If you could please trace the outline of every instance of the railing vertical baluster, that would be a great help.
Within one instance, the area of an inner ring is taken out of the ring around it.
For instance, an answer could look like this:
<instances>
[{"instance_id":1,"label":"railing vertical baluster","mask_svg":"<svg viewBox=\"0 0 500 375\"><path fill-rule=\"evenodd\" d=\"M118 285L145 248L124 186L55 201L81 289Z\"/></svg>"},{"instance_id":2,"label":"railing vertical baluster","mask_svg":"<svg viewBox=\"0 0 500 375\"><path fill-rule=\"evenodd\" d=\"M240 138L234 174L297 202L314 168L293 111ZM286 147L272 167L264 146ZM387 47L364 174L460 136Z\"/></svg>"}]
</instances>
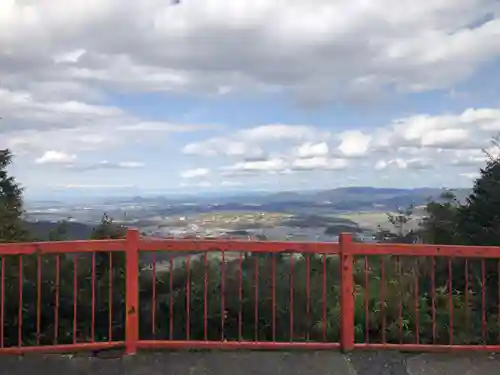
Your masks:
<instances>
[{"instance_id":1,"label":"railing vertical baluster","mask_svg":"<svg viewBox=\"0 0 500 375\"><path fill-rule=\"evenodd\" d=\"M294 253L290 253L289 276L289 340L293 342L294 332L294 296L294 259L293 257Z\"/></svg>"},{"instance_id":2,"label":"railing vertical baluster","mask_svg":"<svg viewBox=\"0 0 500 375\"><path fill-rule=\"evenodd\" d=\"M4 348L4 312L5 290L5 256L1 256L1 288L0 295L1 293L0 300L0 348Z\"/></svg>"},{"instance_id":3,"label":"railing vertical baluster","mask_svg":"<svg viewBox=\"0 0 500 375\"><path fill-rule=\"evenodd\" d=\"M311 289L310 283L311 279L310 268L310 255L308 252L306 255L306 329L307 327L306 336L306 341L309 341L310 337L310 327L311 323L310 312L311 303L310 299Z\"/></svg>"},{"instance_id":4,"label":"railing vertical baluster","mask_svg":"<svg viewBox=\"0 0 500 375\"><path fill-rule=\"evenodd\" d=\"M238 318L238 340L243 340L243 329L242 331L243 323L243 268L243 255L241 251L239 253L238 270L239 268L238 278L239 280L238 285L239 283L238 297L239 301Z\"/></svg>"},{"instance_id":5,"label":"railing vertical baluster","mask_svg":"<svg viewBox=\"0 0 500 375\"><path fill-rule=\"evenodd\" d=\"M399 290L398 297L398 333L399 343L402 344L403 342L403 301L402 278L402 269L401 260L400 256L396 256L396 274L397 272Z\"/></svg>"},{"instance_id":6,"label":"railing vertical baluster","mask_svg":"<svg viewBox=\"0 0 500 375\"><path fill-rule=\"evenodd\" d=\"M483 258L481 261L481 330L482 334L481 335L483 343L485 346L487 337L486 336L487 327L486 314L486 281L485 276L486 278L485 262Z\"/></svg>"},{"instance_id":7,"label":"railing vertical baluster","mask_svg":"<svg viewBox=\"0 0 500 375\"><path fill-rule=\"evenodd\" d=\"M226 279L225 272L225 262L226 264L225 256L225 252L226 251L222 250L220 261L221 271L221 340L224 341L225 339L225 328L226 308L226 304L225 297L226 293L225 288L225 277Z\"/></svg>"},{"instance_id":8,"label":"railing vertical baluster","mask_svg":"<svg viewBox=\"0 0 500 375\"><path fill-rule=\"evenodd\" d=\"M352 235L347 233L341 233L339 237L341 264L341 331L340 329L341 335L340 339L341 343L341 348L344 352L351 351L354 347L354 318L353 269L353 259L352 250L353 246Z\"/></svg>"},{"instance_id":9,"label":"railing vertical baluster","mask_svg":"<svg viewBox=\"0 0 500 375\"><path fill-rule=\"evenodd\" d=\"M258 341L259 333L259 277L259 260L257 255L254 259L254 294L255 292L254 301L254 331L255 341Z\"/></svg>"},{"instance_id":10,"label":"railing vertical baluster","mask_svg":"<svg viewBox=\"0 0 500 375\"><path fill-rule=\"evenodd\" d=\"M113 281L114 277L113 266L113 253L109 251L108 256L108 342L112 342L113 338Z\"/></svg>"},{"instance_id":11,"label":"railing vertical baluster","mask_svg":"<svg viewBox=\"0 0 500 375\"><path fill-rule=\"evenodd\" d=\"M126 258L126 324L125 350L126 354L132 355L136 353L137 349L138 333L138 299L139 295L138 291L139 283L139 256L140 234L138 230L132 229L128 229L126 236L126 242L125 246Z\"/></svg>"},{"instance_id":12,"label":"railing vertical baluster","mask_svg":"<svg viewBox=\"0 0 500 375\"><path fill-rule=\"evenodd\" d=\"M497 337L497 342L500 342L500 260L498 260L497 263L497 286L498 292L497 309L497 328L498 332ZM3 276L3 271L2 274Z\"/></svg>"},{"instance_id":13,"label":"railing vertical baluster","mask_svg":"<svg viewBox=\"0 0 500 375\"><path fill-rule=\"evenodd\" d=\"M204 311L203 315L204 333L204 340L207 341L208 339L208 320L207 322L208 316L208 254L206 251L204 254L204 308L203 306ZM171 290L170 295L171 296L172 295L172 291Z\"/></svg>"},{"instance_id":14,"label":"railing vertical baluster","mask_svg":"<svg viewBox=\"0 0 500 375\"><path fill-rule=\"evenodd\" d=\"M322 328L322 340L325 341L327 340L327 264L326 259L327 255L325 252L322 256L323 261L322 266L323 270L322 271L322 323L323 321Z\"/></svg>"},{"instance_id":15,"label":"railing vertical baluster","mask_svg":"<svg viewBox=\"0 0 500 375\"><path fill-rule=\"evenodd\" d=\"M364 301L363 306L364 304L364 327L365 343L369 343L370 339L370 327L369 320L370 316L369 301L369 269L370 269L368 256L364 255L364 286L363 291Z\"/></svg>"},{"instance_id":16,"label":"railing vertical baluster","mask_svg":"<svg viewBox=\"0 0 500 375\"><path fill-rule=\"evenodd\" d=\"M432 314L431 318L432 322L432 343L435 344L436 342L436 290L435 275L436 261L435 257L432 257L431 260L431 303Z\"/></svg>"},{"instance_id":17,"label":"railing vertical baluster","mask_svg":"<svg viewBox=\"0 0 500 375\"><path fill-rule=\"evenodd\" d=\"M41 286L42 282L41 259L41 255L37 253L37 288L36 317L36 342L38 346L40 344L41 324Z\"/></svg>"},{"instance_id":18,"label":"railing vertical baluster","mask_svg":"<svg viewBox=\"0 0 500 375\"><path fill-rule=\"evenodd\" d=\"M191 265L191 259L190 255L188 255L186 261L186 340L190 340L191 318L190 313L191 315L191 268L190 263Z\"/></svg>"},{"instance_id":19,"label":"railing vertical baluster","mask_svg":"<svg viewBox=\"0 0 500 375\"><path fill-rule=\"evenodd\" d=\"M73 260L73 344L77 344L77 312L78 290L78 255L75 255L74 259Z\"/></svg>"},{"instance_id":20,"label":"railing vertical baluster","mask_svg":"<svg viewBox=\"0 0 500 375\"><path fill-rule=\"evenodd\" d=\"M450 257L448 259L448 294L449 316L449 345L453 345L454 335L453 327L454 323L453 310L453 304L452 283L452 278L453 274L452 269L452 261Z\"/></svg>"},{"instance_id":21,"label":"railing vertical baluster","mask_svg":"<svg viewBox=\"0 0 500 375\"><path fill-rule=\"evenodd\" d=\"M23 267L23 258L21 254L19 257L19 299L18 322L18 346L21 347L22 345L22 341L23 317L23 288L24 284Z\"/></svg>"},{"instance_id":22,"label":"railing vertical baluster","mask_svg":"<svg viewBox=\"0 0 500 375\"><path fill-rule=\"evenodd\" d=\"M420 344L420 305L419 301L420 297L419 284L419 269L418 271L419 265L418 258L416 258L413 266L414 288L414 302L415 324L415 340L416 344Z\"/></svg>"},{"instance_id":23,"label":"railing vertical baluster","mask_svg":"<svg viewBox=\"0 0 500 375\"><path fill-rule=\"evenodd\" d=\"M272 255L272 310L272 341L276 341L276 308L277 310L276 303L276 255L274 252Z\"/></svg>"},{"instance_id":24,"label":"railing vertical baluster","mask_svg":"<svg viewBox=\"0 0 500 375\"><path fill-rule=\"evenodd\" d=\"M91 277L91 289L92 287L91 296L91 341L95 343L95 312L96 298L95 294L96 270L96 252L92 252Z\"/></svg>"},{"instance_id":25,"label":"railing vertical baluster","mask_svg":"<svg viewBox=\"0 0 500 375\"><path fill-rule=\"evenodd\" d=\"M173 283L174 265L173 258L172 254L170 254L169 261L169 339L173 341L174 333L173 335L174 319L174 313L173 302L174 304L173 295Z\"/></svg>"},{"instance_id":26,"label":"railing vertical baluster","mask_svg":"<svg viewBox=\"0 0 500 375\"><path fill-rule=\"evenodd\" d=\"M58 342L59 328L59 315L60 293L60 255L56 254L55 286L55 290L54 313L54 338L53 342L56 346Z\"/></svg>"},{"instance_id":27,"label":"railing vertical baluster","mask_svg":"<svg viewBox=\"0 0 500 375\"><path fill-rule=\"evenodd\" d=\"M466 312L465 310L466 330L466 331L467 336L470 332L470 314L469 309L470 311L469 300L469 271L468 260L466 257L465 262L465 285L464 289L465 297L465 306Z\"/></svg>"},{"instance_id":28,"label":"railing vertical baluster","mask_svg":"<svg viewBox=\"0 0 500 375\"><path fill-rule=\"evenodd\" d=\"M152 270L152 295L151 306L152 304L151 313L151 331L153 339L156 338L156 317L157 301L156 292L157 272L156 268L157 258L157 252L153 250L153 258L152 263L153 261Z\"/></svg>"},{"instance_id":29,"label":"railing vertical baluster","mask_svg":"<svg viewBox=\"0 0 500 375\"><path fill-rule=\"evenodd\" d=\"M383 255L380 259L381 274L380 283L381 283L380 288L380 300L381 305L380 307L382 322L382 334L381 332L382 343L386 344L386 314L385 310L386 300L386 290L385 292L386 287L385 268L385 259Z\"/></svg>"}]
</instances>

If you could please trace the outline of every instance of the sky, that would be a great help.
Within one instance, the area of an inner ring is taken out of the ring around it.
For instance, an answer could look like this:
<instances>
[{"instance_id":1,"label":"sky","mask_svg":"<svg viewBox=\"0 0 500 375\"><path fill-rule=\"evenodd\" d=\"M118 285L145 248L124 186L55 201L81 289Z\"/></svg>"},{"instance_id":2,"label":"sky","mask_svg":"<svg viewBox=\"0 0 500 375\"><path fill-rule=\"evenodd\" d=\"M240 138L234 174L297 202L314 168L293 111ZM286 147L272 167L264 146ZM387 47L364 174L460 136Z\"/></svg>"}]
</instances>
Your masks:
<instances>
[{"instance_id":1,"label":"sky","mask_svg":"<svg viewBox=\"0 0 500 375\"><path fill-rule=\"evenodd\" d=\"M496 0L155 0L126 1L120 0L1 0L0 13L0 148L9 148L16 155L11 171L32 197L67 192L75 194L120 194L295 190L333 188L343 186L412 187L469 187L485 162L484 148L494 155L499 152L490 139L500 133L500 2Z\"/></svg>"}]
</instances>

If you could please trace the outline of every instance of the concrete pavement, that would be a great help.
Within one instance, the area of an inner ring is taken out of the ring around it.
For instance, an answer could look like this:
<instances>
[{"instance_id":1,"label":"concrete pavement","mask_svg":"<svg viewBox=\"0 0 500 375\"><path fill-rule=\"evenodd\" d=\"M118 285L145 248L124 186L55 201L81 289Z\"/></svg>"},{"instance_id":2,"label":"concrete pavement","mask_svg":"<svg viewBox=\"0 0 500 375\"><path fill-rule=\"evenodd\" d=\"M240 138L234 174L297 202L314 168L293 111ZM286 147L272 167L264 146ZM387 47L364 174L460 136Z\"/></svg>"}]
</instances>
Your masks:
<instances>
[{"instance_id":1,"label":"concrete pavement","mask_svg":"<svg viewBox=\"0 0 500 375\"><path fill-rule=\"evenodd\" d=\"M0 357L0 375L53 375L57 373L80 375L96 375L100 374L113 375L277 375L447 375L500 375L500 356L484 354L462 355L438 354L405 354L397 352L368 352L358 351L345 355L335 351L327 352L223 352L219 351L209 352L185 351L179 352L142 353L132 357L119 357L101 358L84 356L36 355L27 355L23 357Z\"/></svg>"}]
</instances>

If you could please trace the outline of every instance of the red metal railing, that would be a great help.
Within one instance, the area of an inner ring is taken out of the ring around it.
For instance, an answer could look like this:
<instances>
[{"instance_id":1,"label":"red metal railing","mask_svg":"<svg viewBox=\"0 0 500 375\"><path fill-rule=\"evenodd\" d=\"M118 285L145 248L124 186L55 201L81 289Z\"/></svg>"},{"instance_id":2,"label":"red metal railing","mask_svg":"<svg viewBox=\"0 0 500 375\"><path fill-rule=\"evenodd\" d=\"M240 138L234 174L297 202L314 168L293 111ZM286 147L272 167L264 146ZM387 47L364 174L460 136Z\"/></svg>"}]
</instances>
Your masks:
<instances>
[{"instance_id":1,"label":"red metal railing","mask_svg":"<svg viewBox=\"0 0 500 375\"><path fill-rule=\"evenodd\" d=\"M109 261L110 267L114 255L124 249L126 240L112 240L108 241L84 241L18 244L0 244L1 261L0 304L0 353L17 353L31 351L71 351L75 349L95 350L124 345L124 340L113 337L113 306L112 299L114 283L110 276L106 282L108 306L109 325L106 329L107 336L99 339L95 337L95 329L97 322L96 310L101 309L96 300L96 293L105 287L96 288L97 282L104 283L96 271L96 258L105 256ZM83 286L91 293L84 292L92 311L79 311L79 305ZM89 320L89 332L80 332L81 317ZM81 269L82 262L87 265L87 270ZM111 268L107 274L113 274Z\"/></svg>"},{"instance_id":2,"label":"red metal railing","mask_svg":"<svg viewBox=\"0 0 500 375\"><path fill-rule=\"evenodd\" d=\"M141 349L159 348L276 349L395 349L427 351L456 350L500 351L500 247L451 246L355 243L349 234L341 234L339 243L310 243L183 240L141 240L137 230L129 230L125 240L62 242L0 245L1 266L0 293L0 353L93 350L121 347L130 355Z\"/></svg>"},{"instance_id":3,"label":"red metal railing","mask_svg":"<svg viewBox=\"0 0 500 375\"><path fill-rule=\"evenodd\" d=\"M206 348L289 348L293 347L338 348L340 344L338 338L327 332L326 316L329 301L333 304L335 296L327 296L327 279L332 277L327 273L328 257L338 256L339 250L338 244L270 242L157 240L140 243L140 253L151 253L151 275L143 272L139 285L151 284L147 291L143 291L140 301L150 301L149 324L145 324L146 331L137 344L141 348L185 348L189 347ZM169 297L164 303L163 317L158 317L158 287L160 268L157 256L162 254L167 255L162 266L170 271L162 292ZM313 311L311 304L311 285L320 289L319 303ZM310 271L311 256L320 253L322 258L315 261L320 275L312 277ZM312 320L314 314L324 323L312 331L307 323ZM297 284L299 278L303 285L305 298L298 301ZM168 322L162 336L158 334L156 324L160 321ZM182 248L191 252L184 257L168 255L173 251L182 251ZM303 255L306 267L298 268L297 254ZM174 264L182 257L181 265ZM338 267L333 276L338 278ZM151 280L145 280L149 275Z\"/></svg>"}]
</instances>

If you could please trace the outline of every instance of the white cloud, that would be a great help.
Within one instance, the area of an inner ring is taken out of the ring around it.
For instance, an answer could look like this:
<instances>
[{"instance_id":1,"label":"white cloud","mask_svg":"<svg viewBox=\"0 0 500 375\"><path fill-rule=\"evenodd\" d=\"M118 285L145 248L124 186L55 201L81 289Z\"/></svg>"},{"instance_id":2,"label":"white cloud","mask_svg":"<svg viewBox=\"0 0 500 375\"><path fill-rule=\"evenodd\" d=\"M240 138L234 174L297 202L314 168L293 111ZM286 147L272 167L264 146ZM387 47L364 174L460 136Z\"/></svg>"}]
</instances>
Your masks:
<instances>
[{"instance_id":1,"label":"white cloud","mask_svg":"<svg viewBox=\"0 0 500 375\"><path fill-rule=\"evenodd\" d=\"M102 169L137 169L144 168L145 164L141 162L134 161L112 162L104 160L97 163L88 165L75 165L72 169L79 171L92 171Z\"/></svg>"},{"instance_id":2,"label":"white cloud","mask_svg":"<svg viewBox=\"0 0 500 375\"><path fill-rule=\"evenodd\" d=\"M278 145L289 145L295 142L300 142L328 137L328 133L319 131L315 128L311 126L297 125L271 124L269 125L262 125L237 131L229 136L221 137L215 137L199 142L189 143L182 148L182 152L189 155L210 156L220 156L241 157L247 159L265 159L267 154L263 147L272 147ZM325 148L326 144L322 145L315 145L316 148Z\"/></svg>"},{"instance_id":3,"label":"white cloud","mask_svg":"<svg viewBox=\"0 0 500 375\"><path fill-rule=\"evenodd\" d=\"M303 140L312 139L318 136L318 131L310 126L298 125L274 124L264 125L239 131L236 135L237 137L250 142L263 142L287 140Z\"/></svg>"},{"instance_id":4,"label":"white cloud","mask_svg":"<svg viewBox=\"0 0 500 375\"><path fill-rule=\"evenodd\" d=\"M131 188L136 187L135 185L123 184L58 184L56 185L51 185L48 187L55 188L69 189L82 190L90 189L93 190L99 190L104 189L108 190L115 189L127 189Z\"/></svg>"},{"instance_id":5,"label":"white cloud","mask_svg":"<svg viewBox=\"0 0 500 375\"><path fill-rule=\"evenodd\" d=\"M298 158L325 157L332 153L326 141L313 141L299 142L303 139L327 139L332 144L338 143L332 150L334 155L346 158L368 157L372 153L392 153L401 152L417 156L436 150L480 150L496 132L492 131L500 124L500 110L489 108L481 109L467 109L458 114L428 115L414 115L398 119L387 125L361 131L357 130L347 131L337 135L332 132L326 132L312 126L280 125L278 133L275 125L265 125L238 131L226 137L220 137L186 145L183 149L183 153L206 156L261 157L275 153L281 148L281 154L285 146L292 147L292 154Z\"/></svg>"},{"instance_id":6,"label":"white cloud","mask_svg":"<svg viewBox=\"0 0 500 375\"><path fill-rule=\"evenodd\" d=\"M215 124L178 124L165 122L155 121L143 121L128 125L118 126L117 129L118 131L138 133L142 132L161 133L177 133L190 132L202 130L213 130L219 127Z\"/></svg>"},{"instance_id":7,"label":"white cloud","mask_svg":"<svg viewBox=\"0 0 500 375\"><path fill-rule=\"evenodd\" d=\"M486 156L481 150L477 149L478 150L457 150L451 155L450 160L450 165L457 166L474 166L478 167L483 164L484 164L486 160Z\"/></svg>"},{"instance_id":8,"label":"white cloud","mask_svg":"<svg viewBox=\"0 0 500 375\"><path fill-rule=\"evenodd\" d=\"M116 0L84 1L76 0L69 4L54 0L27 3L5 0L0 15L0 50L8 52L8 59L0 67L0 72L9 84L21 86L20 72L25 72L38 81L75 81L136 90L227 92L249 88L268 91L287 90L310 102L333 96L366 95L390 86L407 91L419 91L452 86L463 80L500 53L498 3L493 0L446 0L413 2L385 0L343 2L319 0L293 0L284 5L280 2L234 0L229 4L223 0L189 0L175 6L163 0L149 0L124 4ZM488 22L478 23L487 14L492 15ZM30 46L25 46L24 40L31 40Z\"/></svg>"},{"instance_id":9,"label":"white cloud","mask_svg":"<svg viewBox=\"0 0 500 375\"><path fill-rule=\"evenodd\" d=\"M356 159L358 166L369 166L369 158L377 158L378 162L374 165L375 171L390 168L416 170L430 169L436 164L444 167L453 165L458 166L474 165L479 167L486 159L480 148L488 144L491 136L495 133L491 130L500 119L500 110L488 108L467 109L458 114L426 115L414 115L395 120L389 124L371 129L346 131L337 135L333 132L328 133L311 126L297 126L289 125L276 135L274 125L256 127L238 131L225 137L213 138L185 146L183 152L205 156L229 156L243 160L222 168L223 174L232 175L267 173L289 173L295 171L309 171L342 169L348 166L348 159ZM304 138L314 139L303 142ZM280 135L288 133L287 137ZM329 141L316 141L321 139Z\"/></svg>"},{"instance_id":10,"label":"white cloud","mask_svg":"<svg viewBox=\"0 0 500 375\"><path fill-rule=\"evenodd\" d=\"M225 187L232 187L241 186L244 184L240 181L234 181L228 180L224 180L220 182L220 186Z\"/></svg>"},{"instance_id":11,"label":"white cloud","mask_svg":"<svg viewBox=\"0 0 500 375\"><path fill-rule=\"evenodd\" d=\"M57 101L41 99L26 91L10 90L0 87L0 109L3 119L2 127L0 129L2 133L14 130L18 131L26 129L46 130L57 127L62 128L74 128L85 125L92 121L106 122L112 120L130 120L120 108L90 104L75 100L65 100Z\"/></svg>"},{"instance_id":12,"label":"white cloud","mask_svg":"<svg viewBox=\"0 0 500 375\"><path fill-rule=\"evenodd\" d=\"M338 148L341 153L346 157L358 157L366 155L368 151L371 139L371 136L366 135L359 131L348 131L340 135L341 143Z\"/></svg>"},{"instance_id":13,"label":"white cloud","mask_svg":"<svg viewBox=\"0 0 500 375\"><path fill-rule=\"evenodd\" d=\"M0 50L8 52L0 69L3 80L11 86L22 87L28 82L80 82L86 85L100 86L139 91L198 91L216 94L250 89L270 91L289 91L306 102L315 102L336 96L351 97L365 97L390 87L406 91L419 91L452 86L470 76L484 64L500 54L498 2L491 0L449 0L412 2L385 0L343 2L319 0L293 0L284 5L280 2L233 0L230 5L224 0L189 0L175 6L163 0L149 0L124 4L116 0L84 1L76 0L69 4L54 0L27 3L5 0L0 15ZM476 22L488 14L492 15L488 22ZM25 81L20 78L21 73L30 77ZM32 40L29 47L25 45L24 40Z\"/></svg>"},{"instance_id":14,"label":"white cloud","mask_svg":"<svg viewBox=\"0 0 500 375\"><path fill-rule=\"evenodd\" d=\"M450 165L455 166L462 167L466 166L479 168L485 164L490 157L494 158L498 158L500 155L500 149L497 145L493 145L482 149L477 149L457 150L452 154L450 156Z\"/></svg>"},{"instance_id":15,"label":"white cloud","mask_svg":"<svg viewBox=\"0 0 500 375\"><path fill-rule=\"evenodd\" d=\"M329 154L329 148L326 142L316 143L307 142L298 147L296 154L297 154L297 157L302 158L325 157Z\"/></svg>"},{"instance_id":16,"label":"white cloud","mask_svg":"<svg viewBox=\"0 0 500 375\"><path fill-rule=\"evenodd\" d=\"M203 177L207 176L210 172L210 170L206 168L197 168L195 169L187 170L181 173L181 177L184 178L188 179L195 178Z\"/></svg>"},{"instance_id":17,"label":"white cloud","mask_svg":"<svg viewBox=\"0 0 500 375\"><path fill-rule=\"evenodd\" d=\"M310 168L336 169L347 159L356 167L379 160L393 167L412 168L441 152L438 163L444 165L482 162L480 157L454 154L484 147L489 137L500 131L500 108L470 108L458 113L410 114L391 123L381 123L369 129L366 124L340 123L341 117L326 126L283 124L273 113L271 123L229 133L212 124L179 123L138 116L116 99L116 94L137 98L142 93L166 93L170 96L190 94L212 97L229 94L239 99L241 94L274 100L312 104L348 101L358 104L395 94L440 89L453 91L482 68L500 57L500 3L495 0L438 0L434 1L354 0L350 2L319 0L264 1L187 0L176 6L162 0L149 0L124 3L117 0L74 0L69 4L58 0L26 1L3 0L0 10L0 116L0 148L8 147L30 163L43 157L47 150L62 150L83 158L93 152L107 150L95 159L110 157L121 146L133 150L135 145L156 142L163 145L175 133L215 130L214 134L199 142L185 141L184 154L214 157L212 170L227 163L216 158L230 156L232 165L244 171L272 170L275 174ZM140 165L109 162L100 168L136 168ZM232 119L231 128L249 120L245 111ZM348 125L353 131L342 134ZM82 169L91 164L81 161Z\"/></svg>"},{"instance_id":18,"label":"white cloud","mask_svg":"<svg viewBox=\"0 0 500 375\"><path fill-rule=\"evenodd\" d=\"M208 181L199 181L195 182L183 182L179 184L180 187L199 188L209 188L213 187L213 186L212 182Z\"/></svg>"},{"instance_id":19,"label":"white cloud","mask_svg":"<svg viewBox=\"0 0 500 375\"><path fill-rule=\"evenodd\" d=\"M287 166L287 164L283 159L279 158L270 159L259 161L250 161L240 162L230 166L223 168L224 171L231 172L279 172L285 170Z\"/></svg>"},{"instance_id":20,"label":"white cloud","mask_svg":"<svg viewBox=\"0 0 500 375\"><path fill-rule=\"evenodd\" d=\"M47 151L41 156L35 160L35 164L69 164L75 161L77 157L76 155L58 151L56 150L51 150Z\"/></svg>"},{"instance_id":21,"label":"white cloud","mask_svg":"<svg viewBox=\"0 0 500 375\"><path fill-rule=\"evenodd\" d=\"M264 160L254 161L246 161L240 162L227 166L221 168L221 174L228 176L241 176L250 175L252 176L264 174L290 174L295 172L304 171L337 170L346 168L348 164L347 160L343 159L339 159L322 156L316 156L307 158L287 158L276 157Z\"/></svg>"},{"instance_id":22,"label":"white cloud","mask_svg":"<svg viewBox=\"0 0 500 375\"><path fill-rule=\"evenodd\" d=\"M75 49L77 50L70 51L55 55L53 59L56 64L67 63L77 63L80 59L86 52L84 49Z\"/></svg>"},{"instance_id":23,"label":"white cloud","mask_svg":"<svg viewBox=\"0 0 500 375\"><path fill-rule=\"evenodd\" d=\"M297 159L292 162L292 169L301 170L334 170L347 168L348 164L347 160L343 159L329 159L331 158L317 156L317 157Z\"/></svg>"},{"instance_id":24,"label":"white cloud","mask_svg":"<svg viewBox=\"0 0 500 375\"><path fill-rule=\"evenodd\" d=\"M475 109L469 108L459 114L430 115L416 115L396 120L389 126L381 130L374 141L374 145L385 146L389 145L396 146L425 147L451 149L458 149L477 148L482 146L492 136L496 134L496 129L500 129L500 109L487 108Z\"/></svg>"},{"instance_id":25,"label":"white cloud","mask_svg":"<svg viewBox=\"0 0 500 375\"><path fill-rule=\"evenodd\" d=\"M121 162L117 164L120 168L131 169L139 168L143 168L145 166L144 163L139 162L135 162L131 161L132 162Z\"/></svg>"},{"instance_id":26,"label":"white cloud","mask_svg":"<svg viewBox=\"0 0 500 375\"><path fill-rule=\"evenodd\" d=\"M374 166L375 170L383 170L388 168L393 167L400 169L414 169L418 170L423 169L427 169L432 167L431 161L421 158L413 158L409 159L395 158L397 159L385 160L378 160Z\"/></svg>"},{"instance_id":27,"label":"white cloud","mask_svg":"<svg viewBox=\"0 0 500 375\"><path fill-rule=\"evenodd\" d=\"M265 155L262 149L256 145L250 144L243 141L221 138L213 138L202 142L191 143L183 147L182 152L188 155L211 156L223 156L238 157L257 158Z\"/></svg>"},{"instance_id":28,"label":"white cloud","mask_svg":"<svg viewBox=\"0 0 500 375\"><path fill-rule=\"evenodd\" d=\"M35 126L29 120L28 112L22 112L28 116L18 122L4 115L0 129L0 148L4 147L12 149L15 154L23 154L27 153L38 154L49 148L63 148L78 151L92 151L100 149L109 149L114 146L135 142L154 142L163 140L173 133L187 133L211 128L211 125L202 124L194 125L175 124L164 122L156 122L154 127L150 126L143 126L140 122L134 123L137 119L127 115L106 119L95 118L87 124L83 123L81 118L77 115L68 116L63 113L54 114L54 119L51 125ZM64 125L66 121L74 126ZM16 124L23 124L17 128ZM127 123L131 125L122 125Z\"/></svg>"},{"instance_id":29,"label":"white cloud","mask_svg":"<svg viewBox=\"0 0 500 375\"><path fill-rule=\"evenodd\" d=\"M478 172L469 172L465 173L461 173L460 176L463 177L468 178L466 179L474 180L480 177L480 173Z\"/></svg>"},{"instance_id":30,"label":"white cloud","mask_svg":"<svg viewBox=\"0 0 500 375\"><path fill-rule=\"evenodd\" d=\"M423 135L421 139L421 145L424 147L458 147L467 143L470 138L469 130L458 128L448 128L450 129L432 130Z\"/></svg>"},{"instance_id":31,"label":"white cloud","mask_svg":"<svg viewBox=\"0 0 500 375\"><path fill-rule=\"evenodd\" d=\"M145 121L116 106L95 104L90 104L80 100L53 99L44 95L36 95L24 90L16 90L0 87L0 113L2 117L0 128L0 148L10 148L16 154L30 154L34 156L48 149L69 149L75 152L95 150L132 142L154 142L173 133L185 133L218 128L216 124L187 124L162 121ZM2 55L0 51L0 73L2 68Z\"/></svg>"}]
</instances>

